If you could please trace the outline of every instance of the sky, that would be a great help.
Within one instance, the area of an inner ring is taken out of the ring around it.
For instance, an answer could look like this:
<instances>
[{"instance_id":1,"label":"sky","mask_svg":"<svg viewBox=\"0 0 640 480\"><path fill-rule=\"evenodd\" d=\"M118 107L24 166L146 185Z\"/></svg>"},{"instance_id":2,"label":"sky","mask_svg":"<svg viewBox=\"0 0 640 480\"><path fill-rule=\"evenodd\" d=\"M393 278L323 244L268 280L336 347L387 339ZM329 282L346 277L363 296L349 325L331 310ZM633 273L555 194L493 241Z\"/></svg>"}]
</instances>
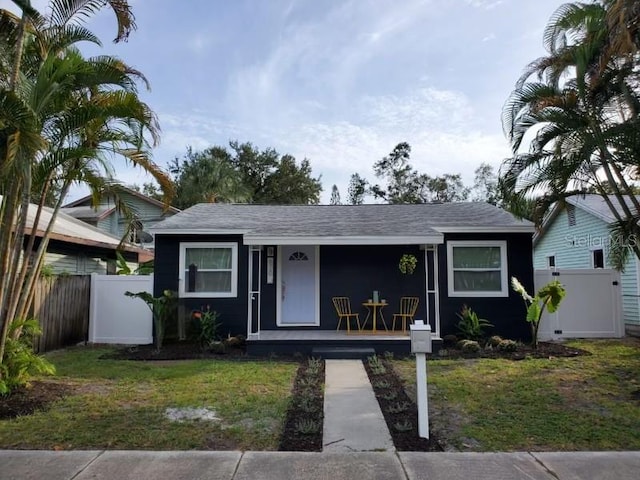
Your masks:
<instances>
[{"instance_id":1,"label":"sky","mask_svg":"<svg viewBox=\"0 0 640 480\"><path fill-rule=\"evenodd\" d=\"M182 0L130 0L138 27L127 43L112 44L117 28L112 14L105 10L86 25L104 41L102 49L87 44L81 48L87 55L112 54L144 73L151 84L151 91L141 91L141 97L157 113L162 131L160 145L153 150L153 160L163 168L176 157L182 157L189 145L197 150L238 140L310 160L314 176L320 176L323 186L322 203L328 203L333 183L337 185L344 201L352 172L375 181L372 166L403 140L412 146L411 164L420 172L434 175L461 173L464 183L472 185L475 169L485 161L496 168L511 153L501 125L501 108L527 64L544 53L541 34L554 11L564 2L560 0ZM121 160L115 160L116 177L125 184L141 184L150 179ZM31 0L35 7L44 12L47 0ZM85 190L74 188L69 200L83 196ZM15 9L9 0L0 0L0 8Z\"/></svg>"}]
</instances>

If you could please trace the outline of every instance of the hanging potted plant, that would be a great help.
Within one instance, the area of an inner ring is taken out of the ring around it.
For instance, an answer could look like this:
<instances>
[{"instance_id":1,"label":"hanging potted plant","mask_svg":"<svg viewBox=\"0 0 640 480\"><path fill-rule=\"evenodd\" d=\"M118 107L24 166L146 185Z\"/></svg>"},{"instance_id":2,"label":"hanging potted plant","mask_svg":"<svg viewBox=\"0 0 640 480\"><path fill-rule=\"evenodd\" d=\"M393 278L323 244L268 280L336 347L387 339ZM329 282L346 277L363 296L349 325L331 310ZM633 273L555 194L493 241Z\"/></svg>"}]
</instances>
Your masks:
<instances>
[{"instance_id":1,"label":"hanging potted plant","mask_svg":"<svg viewBox=\"0 0 640 480\"><path fill-rule=\"evenodd\" d=\"M403 254L401 258L400 257L399 268L400 272L404 274L413 274L415 269L417 265L417 260L414 254Z\"/></svg>"}]
</instances>

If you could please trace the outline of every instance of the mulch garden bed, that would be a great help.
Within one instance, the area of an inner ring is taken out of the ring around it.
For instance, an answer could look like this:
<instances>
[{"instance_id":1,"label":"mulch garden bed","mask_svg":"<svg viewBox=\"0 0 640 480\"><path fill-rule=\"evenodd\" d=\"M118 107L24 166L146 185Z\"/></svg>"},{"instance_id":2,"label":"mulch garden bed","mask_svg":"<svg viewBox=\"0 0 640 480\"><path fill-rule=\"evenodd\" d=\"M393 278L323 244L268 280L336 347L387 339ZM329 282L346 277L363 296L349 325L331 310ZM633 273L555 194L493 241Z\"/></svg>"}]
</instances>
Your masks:
<instances>
[{"instance_id":1,"label":"mulch garden bed","mask_svg":"<svg viewBox=\"0 0 640 480\"><path fill-rule=\"evenodd\" d=\"M438 352L427 357L431 360L439 359L478 358L502 358L514 360L522 360L528 358L572 357L584 355L591 355L591 353L585 350L567 346L561 343L543 342L538 342L538 348L534 349L530 344L518 344L516 351L501 351L496 348L488 349L484 348L477 352L465 352L458 348L455 343L445 341L444 345Z\"/></svg>"},{"instance_id":2,"label":"mulch garden bed","mask_svg":"<svg viewBox=\"0 0 640 480\"><path fill-rule=\"evenodd\" d=\"M398 451L443 451L443 447L431 431L429 440L418 436L418 415L416 403L406 394L403 382L396 373L391 363L379 357L375 357L377 361L367 361L363 362L393 440L395 447Z\"/></svg>"},{"instance_id":3,"label":"mulch garden bed","mask_svg":"<svg viewBox=\"0 0 640 480\"><path fill-rule=\"evenodd\" d=\"M74 389L72 386L59 383L34 381L29 386L17 388L7 395L0 395L0 420L5 419L9 419L21 416L29 415L37 411L46 410L51 403L72 393Z\"/></svg>"},{"instance_id":4,"label":"mulch garden bed","mask_svg":"<svg viewBox=\"0 0 640 480\"><path fill-rule=\"evenodd\" d=\"M240 359L246 356L246 350L244 345L232 346L227 346L223 352L216 352L203 349L197 344L190 342L178 342L164 344L159 352L154 345L141 345L121 348L106 354L101 358L117 360L150 361L187 360L202 359Z\"/></svg>"},{"instance_id":5,"label":"mulch garden bed","mask_svg":"<svg viewBox=\"0 0 640 480\"><path fill-rule=\"evenodd\" d=\"M279 447L279 451L322 451L323 441L324 383L325 374L324 361L311 358L300 365L294 383L292 394L283 429Z\"/></svg>"}]
</instances>

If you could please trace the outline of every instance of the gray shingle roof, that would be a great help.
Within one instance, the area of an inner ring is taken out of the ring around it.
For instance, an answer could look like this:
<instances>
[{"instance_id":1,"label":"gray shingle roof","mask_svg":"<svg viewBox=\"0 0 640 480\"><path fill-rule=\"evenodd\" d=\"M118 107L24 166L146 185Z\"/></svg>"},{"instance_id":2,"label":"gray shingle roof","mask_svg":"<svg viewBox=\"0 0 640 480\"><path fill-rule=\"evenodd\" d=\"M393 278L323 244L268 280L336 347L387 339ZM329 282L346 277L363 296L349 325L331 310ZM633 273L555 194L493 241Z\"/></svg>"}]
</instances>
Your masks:
<instances>
[{"instance_id":1,"label":"gray shingle roof","mask_svg":"<svg viewBox=\"0 0 640 480\"><path fill-rule=\"evenodd\" d=\"M87 245L92 245L115 250L120 246L122 249L130 251L138 251L138 248L127 243L121 244L120 239L67 214L61 209L58 214L51 230L51 238L72 243ZM48 207L44 207L35 230L37 235L41 235L46 229L52 218L52 210ZM32 231L34 226L37 209L37 205L30 204L28 210L26 227L28 232ZM0 201L3 199L0 194Z\"/></svg>"},{"instance_id":2,"label":"gray shingle roof","mask_svg":"<svg viewBox=\"0 0 640 480\"><path fill-rule=\"evenodd\" d=\"M115 209L113 206L99 205L95 208L90 206L64 207L60 211L75 218L85 221L98 221Z\"/></svg>"},{"instance_id":3,"label":"gray shingle roof","mask_svg":"<svg viewBox=\"0 0 640 480\"><path fill-rule=\"evenodd\" d=\"M155 225L152 231L160 233L179 233L182 229L195 233L210 233L235 231L244 233L246 237L415 237L439 237L443 231L481 230L504 231L533 231L533 226L530 222L518 220L508 212L483 202L464 202L460 203L406 205L341 205L337 206L317 205L264 205L242 204L198 204Z\"/></svg>"}]
</instances>

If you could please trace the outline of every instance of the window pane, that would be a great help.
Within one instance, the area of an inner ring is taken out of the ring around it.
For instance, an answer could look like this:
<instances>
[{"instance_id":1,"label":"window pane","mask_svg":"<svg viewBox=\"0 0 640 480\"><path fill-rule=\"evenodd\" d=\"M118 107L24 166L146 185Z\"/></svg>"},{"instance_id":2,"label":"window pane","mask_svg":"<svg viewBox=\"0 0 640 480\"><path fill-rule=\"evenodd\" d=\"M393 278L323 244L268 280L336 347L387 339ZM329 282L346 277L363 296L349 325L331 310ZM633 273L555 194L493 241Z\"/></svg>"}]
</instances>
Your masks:
<instances>
[{"instance_id":1,"label":"window pane","mask_svg":"<svg viewBox=\"0 0 640 480\"><path fill-rule=\"evenodd\" d=\"M231 292L231 279L232 275L231 272L199 272L196 274L195 285L187 285L187 292Z\"/></svg>"},{"instance_id":2,"label":"window pane","mask_svg":"<svg viewBox=\"0 0 640 480\"><path fill-rule=\"evenodd\" d=\"M454 277L454 289L456 292L465 291L501 291L501 271L483 272L457 271L453 273Z\"/></svg>"},{"instance_id":3,"label":"window pane","mask_svg":"<svg viewBox=\"0 0 640 480\"><path fill-rule=\"evenodd\" d=\"M455 246L453 249L453 268L500 268L501 264L500 247L496 246L484 247L463 247Z\"/></svg>"},{"instance_id":4,"label":"window pane","mask_svg":"<svg viewBox=\"0 0 640 480\"><path fill-rule=\"evenodd\" d=\"M188 269L190 265L194 264L199 269L232 269L231 261L232 253L232 248L186 248L186 262L185 269Z\"/></svg>"}]
</instances>

